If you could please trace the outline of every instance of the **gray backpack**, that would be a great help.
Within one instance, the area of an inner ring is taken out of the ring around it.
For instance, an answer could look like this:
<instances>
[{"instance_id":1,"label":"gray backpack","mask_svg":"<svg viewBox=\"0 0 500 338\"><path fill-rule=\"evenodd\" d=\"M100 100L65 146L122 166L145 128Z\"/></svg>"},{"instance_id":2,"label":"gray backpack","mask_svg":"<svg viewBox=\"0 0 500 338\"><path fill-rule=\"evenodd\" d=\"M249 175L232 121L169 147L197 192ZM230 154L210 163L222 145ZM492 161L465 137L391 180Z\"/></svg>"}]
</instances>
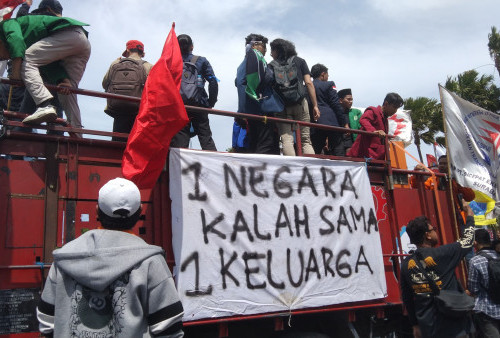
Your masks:
<instances>
[{"instance_id":1,"label":"gray backpack","mask_svg":"<svg viewBox=\"0 0 500 338\"><path fill-rule=\"evenodd\" d=\"M303 79L299 77L297 66L294 61L295 56L292 56L283 63L273 60L270 64L274 73L274 77L275 83L274 88L283 100L286 105L293 105L301 102L305 95L305 88L303 84Z\"/></svg>"},{"instance_id":2,"label":"gray backpack","mask_svg":"<svg viewBox=\"0 0 500 338\"><path fill-rule=\"evenodd\" d=\"M146 81L146 73L143 64L147 61L128 58L124 58L112 66L109 75L110 83L105 92L116 94L131 96L140 98ZM112 116L121 115L138 114L139 102L134 102L115 99L107 99L107 113Z\"/></svg>"},{"instance_id":3,"label":"gray backpack","mask_svg":"<svg viewBox=\"0 0 500 338\"><path fill-rule=\"evenodd\" d=\"M196 63L200 56L193 55L190 61L185 61L183 64L183 71L181 81L180 93L183 100L184 104L191 105L195 105L199 104L202 97L202 92L204 89L204 81L201 77L196 66Z\"/></svg>"}]
</instances>

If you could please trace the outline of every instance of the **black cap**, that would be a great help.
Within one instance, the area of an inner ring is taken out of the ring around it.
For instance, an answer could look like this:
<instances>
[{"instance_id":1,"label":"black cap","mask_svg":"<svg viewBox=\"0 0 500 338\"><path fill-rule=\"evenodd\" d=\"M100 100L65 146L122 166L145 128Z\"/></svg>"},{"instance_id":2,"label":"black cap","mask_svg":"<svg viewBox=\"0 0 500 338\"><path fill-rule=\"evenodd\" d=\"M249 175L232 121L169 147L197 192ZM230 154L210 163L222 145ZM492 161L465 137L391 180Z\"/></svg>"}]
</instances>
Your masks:
<instances>
[{"instance_id":1,"label":"black cap","mask_svg":"<svg viewBox=\"0 0 500 338\"><path fill-rule=\"evenodd\" d=\"M339 98L343 98L348 95L352 95L352 92L350 88L346 89L343 89L338 91L338 94Z\"/></svg>"},{"instance_id":2,"label":"black cap","mask_svg":"<svg viewBox=\"0 0 500 338\"><path fill-rule=\"evenodd\" d=\"M57 14L62 14L63 8L59 1L55 0L42 0L37 9L32 11L33 14L45 14L48 8Z\"/></svg>"}]
</instances>

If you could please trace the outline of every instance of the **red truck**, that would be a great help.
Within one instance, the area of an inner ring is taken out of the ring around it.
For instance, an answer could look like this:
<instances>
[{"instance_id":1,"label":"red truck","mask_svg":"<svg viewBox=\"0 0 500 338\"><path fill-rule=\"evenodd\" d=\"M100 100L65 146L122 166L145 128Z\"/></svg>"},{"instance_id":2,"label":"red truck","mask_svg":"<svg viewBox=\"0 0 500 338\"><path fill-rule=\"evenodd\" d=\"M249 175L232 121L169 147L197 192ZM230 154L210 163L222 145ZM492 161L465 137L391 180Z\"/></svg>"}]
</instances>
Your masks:
<instances>
[{"instance_id":1,"label":"red truck","mask_svg":"<svg viewBox=\"0 0 500 338\"><path fill-rule=\"evenodd\" d=\"M297 165L301 169L298 189L312 191L313 185L304 172L308 171L313 179L321 172L314 173L310 163L321 163L320 167L329 172L341 164L365 174L369 180L366 185L355 184L358 195L373 196L373 216L366 210L366 219L375 217L371 235L381 245L376 258L358 251L352 253L353 258L332 249L331 264L324 264L326 250L304 251L303 257L291 248L288 255L289 266L303 260L302 267L311 280L318 279L331 267L330 293L335 287L338 275L350 270L367 271L367 277L374 274L368 262L373 259L379 260L381 270L377 278L385 283L379 287L383 294L370 297L358 292L359 278L345 286L332 303L318 295L316 301L284 310L271 306L261 306L253 311L211 311L205 300L190 295L190 312L197 298L205 311L194 319L184 318L184 330L187 337L324 337L411 336L411 328L407 322L401 301L398 283L400 258L405 254L404 226L414 217L425 214L438 226L441 243L448 243L458 238L453 218L454 212L449 191L427 192L421 183L417 190L408 186L408 175L418 173L406 170L404 154L391 147L390 160L365 162L361 160L323 156L318 160L310 157L280 158L282 166ZM84 133L84 139L20 132L11 129L22 124L16 121L22 114L5 111L1 116L0 149L0 305L0 337L39 337L35 310L52 258L52 251L98 225L95 205L99 189L110 179L121 176L121 165L124 143L92 138L94 134L109 137L112 133L88 130L75 130L59 125L55 127L39 127ZM175 256L174 252L183 252L179 247L179 215L185 217L194 208L199 218L199 210L188 197L179 204L172 185L178 185L172 163L180 164L173 159L162 173L154 189L141 191L143 206L143 217L133 232L147 242L164 248L169 266L178 276L204 261ZM257 259L276 270L277 258L269 263L268 251L263 251L264 256L251 256L252 248L242 248L235 259L247 265L240 278L229 275L236 270L228 270L223 274L225 286L248 301L260 284L274 285L277 290L295 289L299 272L294 270L288 280L283 276L255 272ZM221 168L219 173L212 172L212 179L226 188L203 186L202 190L211 194L226 194L230 186L232 194L243 194L238 188L244 170L250 176L250 168L240 169L253 155L230 155L200 151L193 154L208 159ZM220 236L208 224L216 217L203 209L205 232L192 239L194 247L202 247ZM229 215L231 227L238 237L255 238L254 223L247 218L244 224L236 220L238 213ZM292 220L290 225L279 223L271 230L259 227L260 236L282 237L301 228ZM192 280L192 291L201 298L208 285L202 273ZM338 208L338 201L325 210L320 210L322 229L328 233L328 212ZM224 247L223 253L213 252L214 260L224 259L223 266L228 266L232 251ZM240 200L234 198L227 210L242 208ZM205 266L196 266L207 274L221 266ZM238 246L238 240L231 242L229 231L224 240L233 248ZM219 283L211 283L214 293L225 288ZM303 291L306 298L316 293L314 288ZM214 114L231 115L235 113L210 110ZM225 169L230 161L239 161L233 168ZM299 222L304 216L304 209L296 207L299 213ZM262 175L277 175L270 167ZM336 222L332 232L340 234L340 227ZM311 216L309 225L312 229L317 219ZM178 151L176 155L183 156L190 151ZM275 202L271 197L261 205ZM181 222L182 230L191 225ZM257 195L266 189L256 188ZM247 196L253 187L247 186ZM186 108L195 111L202 108ZM359 216L359 208L353 212Z\"/></svg>"}]
</instances>

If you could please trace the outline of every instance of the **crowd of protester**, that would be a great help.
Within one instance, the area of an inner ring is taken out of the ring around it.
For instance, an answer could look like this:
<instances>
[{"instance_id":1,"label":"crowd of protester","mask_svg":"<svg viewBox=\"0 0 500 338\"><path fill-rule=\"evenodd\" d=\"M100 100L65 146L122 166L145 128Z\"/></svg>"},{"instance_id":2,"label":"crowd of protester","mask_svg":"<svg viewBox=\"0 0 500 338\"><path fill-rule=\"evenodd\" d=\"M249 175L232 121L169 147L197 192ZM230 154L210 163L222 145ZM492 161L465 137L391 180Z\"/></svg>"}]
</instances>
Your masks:
<instances>
[{"instance_id":1,"label":"crowd of protester","mask_svg":"<svg viewBox=\"0 0 500 338\"><path fill-rule=\"evenodd\" d=\"M279 38L270 41L265 36L251 33L245 39L243 60L236 71L235 85L238 96L238 112L265 117L272 117L344 128L341 132L301 125L297 126L300 139L298 143L294 124L258 119L235 118L233 129L233 149L238 152L294 156L298 153L297 143L301 145L300 153L384 159L386 155L385 138L388 132L388 120L404 103L397 93L387 93L380 106L370 106L363 112L353 107L353 93L349 87L338 91L335 82L330 80L327 66L317 63L310 68L305 60L299 56L292 42ZM417 217L407 225L410 241L418 247L401 265L402 296L416 337L460 336L473 333L475 321L477 330L485 337L499 337L500 311L499 296L490 291L493 271L490 262L499 260L498 245L486 230L478 230L474 241L474 221L471 209L465 204L474 198L474 192L452 180L452 191L457 210L463 210L455 216L462 226L462 237L455 243L438 247L437 229L425 216ZM78 87L90 55L90 48L84 23L62 16L63 8L57 0L43 0L37 9L29 13L31 0L22 5L16 18L0 23L0 59L9 60L9 78L24 81L25 88L2 85L0 92L4 110L9 100L11 109L29 114L22 122L29 125L53 122L65 112L70 127L81 128L81 118L76 96L66 89ZM89 232L58 252L78 255L80 242L98 240L110 235L107 231L117 231L122 242L133 242L138 240L125 233L136 224L140 212L140 198L137 187L129 181L118 179L104 186L99 193L99 217L105 231ZM208 58L193 54L194 44L190 36L181 33L178 38L184 64L180 95L186 105L213 108L218 100L218 81ZM103 79L102 86L107 93L140 97L152 64L144 60L146 46L138 40L129 40L122 56L113 61ZM179 325L183 307L176 296L170 273L157 249L138 241L137 246L151 249L153 254L137 259L139 265L156 264L160 272L155 278L163 279L163 291L168 302L151 302L149 312L161 310L164 315L146 323L143 315L138 325L124 328L132 332L148 330L154 333L170 333L177 338L183 335ZM475 296L474 318L467 316L458 321L437 311L432 299L421 295L438 294L440 290L463 291L454 272L461 259L471 254L473 245L477 253L469 262L468 293ZM70 279L61 278L57 269L65 269L64 264L51 268L38 312L43 333L53 333L58 321L64 321L64 306L57 308L57 288L77 281L85 289L88 276L84 275ZM171 147L188 147L190 138L197 135L203 150L217 150L212 137L208 113L188 112L189 123L173 137ZM139 109L137 102L120 101L109 97L104 111L114 119L113 132L130 133ZM419 183L431 190L435 181L440 191L447 185L446 177ZM447 173L447 159L445 155L439 159L439 172ZM128 193L125 205L117 206L114 201ZM59 85L58 91L49 91L43 83ZM419 179L415 176L410 179L411 187L417 187ZM265 58L269 44L272 61L268 63ZM376 135L356 133L357 129L367 131ZM113 141L125 141L125 138L114 137ZM113 247L114 238L110 243L103 245ZM111 260L105 264L112 265L117 261ZM128 274L128 278L142 278ZM208 81L208 93L204 88ZM425 169L417 165L416 170ZM59 320L53 315L59 313Z\"/></svg>"},{"instance_id":2,"label":"crowd of protester","mask_svg":"<svg viewBox=\"0 0 500 338\"><path fill-rule=\"evenodd\" d=\"M352 90L348 88L338 91L334 81L329 80L328 68L322 64L316 64L310 69L305 59L298 56L293 42L278 38L269 43L272 61L268 63L265 58L269 40L261 34L250 34L245 39L245 54L242 62L236 71L235 83L238 96L238 112L346 128L345 132L311 128L302 124L298 127L301 142L297 142L294 124L268 122L270 121L235 118L233 151L263 154L281 154L295 157L297 144L301 144L300 153L363 157L381 159L385 157L384 137L388 132L387 118L403 105L403 101L397 93L388 93L381 106L367 108L364 114L352 107L353 99ZM90 55L90 45L87 39L86 23L62 16L63 8L58 0L43 0L37 9L29 12L32 1L25 2L18 11L16 18L0 22L0 59L9 61L8 71L10 79L23 80L26 89L3 84L0 90L2 108L27 114L23 121L26 125L51 124L65 112L68 125L75 128L82 128L80 112L75 94L66 88L77 88ZM193 54L193 42L190 36L181 33L178 38L184 64L181 92L185 105L212 108L217 103L218 81L208 59ZM113 61L103 79L102 86L109 93L140 97L152 65L144 59L144 44L137 40L129 40L122 56ZM208 113L188 112L189 122L172 140L171 147L188 147L190 138L197 135L203 150L217 150L211 131ZM113 118L113 132L130 133L138 112L138 103L108 98L104 111ZM374 131L378 136L358 135L350 130ZM50 91L43 83L58 85L58 91ZM113 137L113 141L126 141L125 137ZM204 88L208 81L208 93ZM26 132L31 128L23 127Z\"/></svg>"}]
</instances>

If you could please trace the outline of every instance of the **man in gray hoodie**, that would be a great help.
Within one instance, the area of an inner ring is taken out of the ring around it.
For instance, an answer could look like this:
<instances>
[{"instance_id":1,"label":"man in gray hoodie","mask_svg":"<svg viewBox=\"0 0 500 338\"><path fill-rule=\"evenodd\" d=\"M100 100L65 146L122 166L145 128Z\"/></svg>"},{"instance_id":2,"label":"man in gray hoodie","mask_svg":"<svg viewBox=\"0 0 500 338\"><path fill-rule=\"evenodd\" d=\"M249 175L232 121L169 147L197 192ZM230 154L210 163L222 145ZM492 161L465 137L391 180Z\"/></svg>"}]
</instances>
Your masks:
<instances>
[{"instance_id":1,"label":"man in gray hoodie","mask_svg":"<svg viewBox=\"0 0 500 338\"><path fill-rule=\"evenodd\" d=\"M178 296L172 276L165 261L163 250L159 247L147 244L140 238L126 231L134 227L141 214L139 190L135 184L125 179L117 178L105 184L99 191L98 204L98 216L103 228L89 231L53 252L54 261L49 272L37 311L41 333L47 336L62 337L183 337L182 324L183 308Z\"/></svg>"}]
</instances>

